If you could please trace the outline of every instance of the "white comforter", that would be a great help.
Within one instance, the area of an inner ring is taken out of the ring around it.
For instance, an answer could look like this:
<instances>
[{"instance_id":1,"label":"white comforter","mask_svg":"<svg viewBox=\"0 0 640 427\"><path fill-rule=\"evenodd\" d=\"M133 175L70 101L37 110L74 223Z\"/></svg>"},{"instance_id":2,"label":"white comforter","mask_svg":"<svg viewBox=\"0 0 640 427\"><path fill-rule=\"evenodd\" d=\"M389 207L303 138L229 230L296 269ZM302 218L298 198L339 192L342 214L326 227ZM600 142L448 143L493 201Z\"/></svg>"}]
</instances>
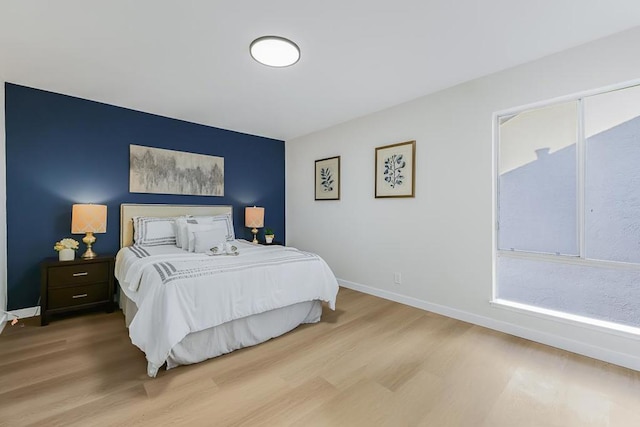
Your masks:
<instances>
[{"instance_id":1,"label":"white comforter","mask_svg":"<svg viewBox=\"0 0 640 427\"><path fill-rule=\"evenodd\" d=\"M331 309L335 309L335 303L338 287L335 277L323 259L317 255L282 246L257 246L238 240L239 256L213 256L189 253L173 246L135 247L123 248L116 257L115 275L125 293L138 306L138 311L130 325L130 336L133 343L145 352L148 363L148 374L154 377L167 358L172 348L188 334L219 325L226 322L305 301L320 300L328 302Z\"/></svg>"}]
</instances>

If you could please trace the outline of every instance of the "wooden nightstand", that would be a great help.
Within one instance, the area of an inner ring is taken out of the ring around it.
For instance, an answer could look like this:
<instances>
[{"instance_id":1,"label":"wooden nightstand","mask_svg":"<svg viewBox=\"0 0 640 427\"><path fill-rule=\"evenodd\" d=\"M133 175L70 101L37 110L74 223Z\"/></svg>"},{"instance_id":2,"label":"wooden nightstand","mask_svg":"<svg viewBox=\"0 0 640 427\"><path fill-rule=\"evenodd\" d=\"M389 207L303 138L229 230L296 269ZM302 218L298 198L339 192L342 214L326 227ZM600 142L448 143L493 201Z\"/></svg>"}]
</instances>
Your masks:
<instances>
[{"instance_id":1,"label":"wooden nightstand","mask_svg":"<svg viewBox=\"0 0 640 427\"><path fill-rule=\"evenodd\" d=\"M89 260L77 259L73 261L60 261L56 258L48 258L41 263L41 326L48 325L48 317L53 314L77 310L104 305L108 313L114 310L113 302L114 282L114 256L100 256Z\"/></svg>"}]
</instances>

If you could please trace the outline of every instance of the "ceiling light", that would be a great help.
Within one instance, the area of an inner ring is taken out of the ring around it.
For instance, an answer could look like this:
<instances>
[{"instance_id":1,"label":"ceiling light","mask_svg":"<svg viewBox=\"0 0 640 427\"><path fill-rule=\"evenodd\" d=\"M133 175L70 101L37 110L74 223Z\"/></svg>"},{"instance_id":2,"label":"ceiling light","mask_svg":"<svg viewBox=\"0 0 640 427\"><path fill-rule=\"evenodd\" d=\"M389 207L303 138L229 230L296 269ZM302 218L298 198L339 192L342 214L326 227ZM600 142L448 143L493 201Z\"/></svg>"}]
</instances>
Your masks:
<instances>
[{"instance_id":1,"label":"ceiling light","mask_svg":"<svg viewBox=\"0 0 640 427\"><path fill-rule=\"evenodd\" d=\"M294 64L300 59L300 51L297 45L291 41L285 38L276 36L264 36L253 41L250 46L250 52L252 57L257 61L265 65L275 67L286 67Z\"/></svg>"}]
</instances>

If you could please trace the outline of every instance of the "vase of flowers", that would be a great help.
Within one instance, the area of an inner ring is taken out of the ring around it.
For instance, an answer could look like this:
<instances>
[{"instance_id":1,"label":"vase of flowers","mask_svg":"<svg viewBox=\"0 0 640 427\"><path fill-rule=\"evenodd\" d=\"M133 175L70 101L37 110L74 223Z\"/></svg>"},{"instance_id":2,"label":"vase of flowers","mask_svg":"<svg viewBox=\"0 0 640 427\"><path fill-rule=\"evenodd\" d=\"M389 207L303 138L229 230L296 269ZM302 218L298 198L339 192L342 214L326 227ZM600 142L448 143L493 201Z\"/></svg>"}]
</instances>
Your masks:
<instances>
[{"instance_id":1,"label":"vase of flowers","mask_svg":"<svg viewBox=\"0 0 640 427\"><path fill-rule=\"evenodd\" d=\"M58 252L60 261L70 261L74 260L75 256L75 251L79 248L79 244L76 240L69 238L65 238L55 243L54 248Z\"/></svg>"}]
</instances>

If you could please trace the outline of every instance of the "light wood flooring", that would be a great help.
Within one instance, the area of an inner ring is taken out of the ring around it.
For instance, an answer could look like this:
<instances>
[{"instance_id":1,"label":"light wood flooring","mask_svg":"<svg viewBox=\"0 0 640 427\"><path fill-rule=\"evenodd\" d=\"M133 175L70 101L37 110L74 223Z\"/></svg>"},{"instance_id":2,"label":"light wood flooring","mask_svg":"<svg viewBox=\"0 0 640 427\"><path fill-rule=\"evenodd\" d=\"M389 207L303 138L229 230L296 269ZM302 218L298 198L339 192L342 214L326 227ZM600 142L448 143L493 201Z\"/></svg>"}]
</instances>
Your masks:
<instances>
[{"instance_id":1,"label":"light wood flooring","mask_svg":"<svg viewBox=\"0 0 640 427\"><path fill-rule=\"evenodd\" d=\"M337 312L326 309L320 324L306 325L269 342L197 364L160 372L156 379L147 378L144 355L130 343L121 313L93 313L52 321L49 326L39 327L37 318L28 319L13 327L7 326L0 336L0 426L186 425L191 426L543 426L640 426L640 373L346 289L340 289Z\"/></svg>"}]
</instances>

